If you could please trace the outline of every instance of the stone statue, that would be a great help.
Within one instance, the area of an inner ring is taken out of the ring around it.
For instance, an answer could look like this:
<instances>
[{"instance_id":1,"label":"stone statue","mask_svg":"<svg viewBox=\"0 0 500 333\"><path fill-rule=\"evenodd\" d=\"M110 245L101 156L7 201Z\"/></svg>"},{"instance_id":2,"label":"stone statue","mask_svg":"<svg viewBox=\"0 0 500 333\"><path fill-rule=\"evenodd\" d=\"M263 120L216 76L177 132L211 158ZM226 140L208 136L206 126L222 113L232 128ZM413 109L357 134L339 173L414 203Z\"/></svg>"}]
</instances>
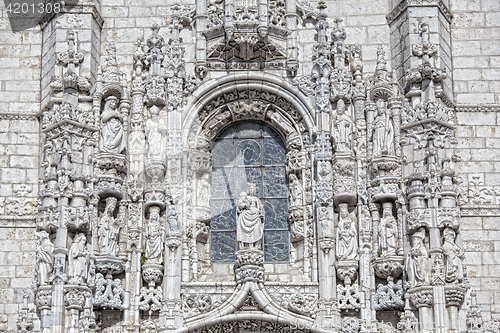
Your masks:
<instances>
[{"instance_id":1,"label":"stone statue","mask_svg":"<svg viewBox=\"0 0 500 333\"><path fill-rule=\"evenodd\" d=\"M335 142L337 147L337 151L341 152L350 151L352 147L353 121L351 119L346 113L344 100L340 99L337 103L337 112L334 118L334 130L333 130Z\"/></svg>"},{"instance_id":2,"label":"stone statue","mask_svg":"<svg viewBox=\"0 0 500 333\"><path fill-rule=\"evenodd\" d=\"M127 144L124 136L124 132L121 113L117 110L118 100L115 96L108 96L105 101L104 109L101 115L102 126L101 129L101 144L100 148L102 152L121 154Z\"/></svg>"},{"instance_id":3,"label":"stone statue","mask_svg":"<svg viewBox=\"0 0 500 333\"><path fill-rule=\"evenodd\" d=\"M302 185L300 181L295 174L291 173L289 177L289 188L290 206L301 206L303 203L303 196Z\"/></svg>"},{"instance_id":4,"label":"stone statue","mask_svg":"<svg viewBox=\"0 0 500 333\"><path fill-rule=\"evenodd\" d=\"M424 243L425 235L426 233L423 227L416 232L412 235L412 241L413 245L408 256L407 261L406 267L407 267L408 278L412 286L416 286L429 283L429 277L428 273L430 270L430 264L429 255L426 247Z\"/></svg>"},{"instance_id":5,"label":"stone statue","mask_svg":"<svg viewBox=\"0 0 500 333\"><path fill-rule=\"evenodd\" d=\"M396 255L398 237L398 233L397 222L393 214L393 206L392 202L387 202L383 204L383 210L382 217L380 221L379 234L379 247L382 252L382 256Z\"/></svg>"},{"instance_id":6,"label":"stone statue","mask_svg":"<svg viewBox=\"0 0 500 333\"><path fill-rule=\"evenodd\" d=\"M87 273L87 260L88 254L86 250L86 235L83 233L78 233L75 237L68 254L68 276L72 283L82 283L85 281Z\"/></svg>"},{"instance_id":7,"label":"stone statue","mask_svg":"<svg viewBox=\"0 0 500 333\"><path fill-rule=\"evenodd\" d=\"M100 223L98 231L98 242L100 250L101 255L109 255L116 256L118 253L118 239L120 228L121 227L117 224L113 215L116 208L117 198L113 197L107 197L106 200L106 204L105 209L100 220Z\"/></svg>"},{"instance_id":8,"label":"stone statue","mask_svg":"<svg viewBox=\"0 0 500 333\"><path fill-rule=\"evenodd\" d=\"M145 131L146 137L148 144L148 148L147 157L152 158L164 158L166 151L166 136L168 128L166 122L164 118L159 116L160 111L157 106L153 105L150 109L151 117L146 121L145 126Z\"/></svg>"},{"instance_id":9,"label":"stone statue","mask_svg":"<svg viewBox=\"0 0 500 333\"><path fill-rule=\"evenodd\" d=\"M387 102L379 98L376 103L377 109L377 115L373 123L373 156L394 155L394 127L388 110L387 109Z\"/></svg>"},{"instance_id":10,"label":"stone statue","mask_svg":"<svg viewBox=\"0 0 500 333\"><path fill-rule=\"evenodd\" d=\"M200 206L204 206L209 207L210 190L209 173L205 173L200 179L198 183L198 190L197 205Z\"/></svg>"},{"instance_id":11,"label":"stone statue","mask_svg":"<svg viewBox=\"0 0 500 333\"><path fill-rule=\"evenodd\" d=\"M179 232L179 228L178 217L179 214L176 207L172 202L167 208L166 218L167 220L167 225L168 229L167 231L169 235L176 234L180 233Z\"/></svg>"},{"instance_id":12,"label":"stone statue","mask_svg":"<svg viewBox=\"0 0 500 333\"><path fill-rule=\"evenodd\" d=\"M40 231L38 234L38 241L36 245L37 255L37 259L36 268L38 283L41 285L45 284L49 282L49 276L53 269L54 263L54 257L53 255L54 247L52 243L49 238L49 234L45 231Z\"/></svg>"},{"instance_id":13,"label":"stone statue","mask_svg":"<svg viewBox=\"0 0 500 333\"><path fill-rule=\"evenodd\" d=\"M263 222L264 216L264 211L260 199L256 197L256 183L248 183L248 193L242 192L237 207L237 239L241 248L247 245L250 247L260 247L260 242L263 236L263 230L264 226Z\"/></svg>"},{"instance_id":14,"label":"stone statue","mask_svg":"<svg viewBox=\"0 0 500 333\"><path fill-rule=\"evenodd\" d=\"M164 237L164 230L160 222L160 207L156 206L151 206L149 210L149 220L148 225L145 236L146 240L145 257L148 263L161 264L163 259Z\"/></svg>"},{"instance_id":15,"label":"stone statue","mask_svg":"<svg viewBox=\"0 0 500 333\"><path fill-rule=\"evenodd\" d=\"M347 203L340 203L339 206L339 221L337 230L336 243L336 254L337 260L354 260L357 258L358 250L358 243L356 226L352 220L349 215Z\"/></svg>"},{"instance_id":16,"label":"stone statue","mask_svg":"<svg viewBox=\"0 0 500 333\"><path fill-rule=\"evenodd\" d=\"M443 233L444 239L443 245L442 247L445 258L445 278L447 282L453 282L458 283L462 282L464 276L462 260L464 259L464 252L455 242L456 234L453 229L448 227L444 229Z\"/></svg>"}]
</instances>

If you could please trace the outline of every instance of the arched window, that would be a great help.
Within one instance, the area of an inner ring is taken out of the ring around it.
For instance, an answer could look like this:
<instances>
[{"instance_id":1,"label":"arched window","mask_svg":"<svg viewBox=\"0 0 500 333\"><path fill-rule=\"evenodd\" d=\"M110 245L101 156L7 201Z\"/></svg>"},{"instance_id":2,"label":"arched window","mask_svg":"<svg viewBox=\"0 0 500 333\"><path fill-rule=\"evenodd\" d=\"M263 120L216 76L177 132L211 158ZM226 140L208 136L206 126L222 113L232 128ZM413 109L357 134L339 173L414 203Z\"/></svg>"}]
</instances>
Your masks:
<instances>
[{"instance_id":1,"label":"arched window","mask_svg":"<svg viewBox=\"0 0 500 333\"><path fill-rule=\"evenodd\" d=\"M226 129L216 139L212 148L211 212L211 261L215 263L234 262L236 246L236 207L241 193L246 192L248 183L257 183L257 194L264 206L265 215L264 222L264 245L265 261L274 263L289 262L288 194L286 174L286 149L280 136L267 125L256 122L239 122Z\"/></svg>"}]
</instances>

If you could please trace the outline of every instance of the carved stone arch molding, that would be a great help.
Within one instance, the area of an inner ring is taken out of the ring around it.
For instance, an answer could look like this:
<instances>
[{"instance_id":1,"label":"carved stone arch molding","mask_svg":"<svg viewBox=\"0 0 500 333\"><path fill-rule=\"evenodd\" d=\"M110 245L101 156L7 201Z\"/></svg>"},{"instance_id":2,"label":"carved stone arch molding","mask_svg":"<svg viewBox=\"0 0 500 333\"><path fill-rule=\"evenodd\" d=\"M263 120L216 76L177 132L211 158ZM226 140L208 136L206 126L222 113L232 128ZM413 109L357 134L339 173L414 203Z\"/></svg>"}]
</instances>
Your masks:
<instances>
[{"instance_id":1,"label":"carved stone arch molding","mask_svg":"<svg viewBox=\"0 0 500 333\"><path fill-rule=\"evenodd\" d=\"M289 216L292 248L291 253L291 262L305 259L306 255L296 258L295 253L308 253L312 257L313 246L311 176L310 139L315 127L311 112L313 108L306 97L294 87L273 75L244 73L229 75L203 84L192 94L187 116L183 125L183 143L188 152L187 191L186 224L190 243L189 248L192 277L196 278L204 265L209 263L208 239L210 224L210 207L209 202L211 167L211 144L218 134L233 123L241 121L255 121L267 124L280 134L287 149L287 176L297 182L292 185L299 187L294 193L300 193L301 198L289 203ZM311 265L308 263L299 265L305 269L306 276Z\"/></svg>"},{"instance_id":2,"label":"carved stone arch molding","mask_svg":"<svg viewBox=\"0 0 500 333\"><path fill-rule=\"evenodd\" d=\"M176 331L177 333L191 332L195 333L216 332L225 332L229 333L238 332L306 332L314 333L327 332L324 327L319 327L315 323L313 319L297 314L291 312L281 307L268 293L262 283L254 281L247 281L238 287L228 299L219 307L213 310L188 319L184 323L184 327Z\"/></svg>"}]
</instances>

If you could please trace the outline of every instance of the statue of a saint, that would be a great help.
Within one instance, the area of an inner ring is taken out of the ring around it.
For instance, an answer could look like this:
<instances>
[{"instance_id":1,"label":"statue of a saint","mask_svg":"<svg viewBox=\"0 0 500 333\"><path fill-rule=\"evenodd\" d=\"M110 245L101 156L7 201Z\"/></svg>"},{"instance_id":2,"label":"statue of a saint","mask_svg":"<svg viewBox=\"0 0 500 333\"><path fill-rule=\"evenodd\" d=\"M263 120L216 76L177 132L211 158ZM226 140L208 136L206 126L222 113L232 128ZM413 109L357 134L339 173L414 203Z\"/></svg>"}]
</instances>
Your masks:
<instances>
[{"instance_id":1,"label":"statue of a saint","mask_svg":"<svg viewBox=\"0 0 500 333\"><path fill-rule=\"evenodd\" d=\"M168 230L167 231L169 235L179 234L179 225L178 220L179 214L176 207L172 202L171 204L167 206L166 214L167 224Z\"/></svg>"},{"instance_id":2,"label":"statue of a saint","mask_svg":"<svg viewBox=\"0 0 500 333\"><path fill-rule=\"evenodd\" d=\"M38 283L41 285L45 284L49 282L49 276L53 269L54 261L53 250L54 252L54 247L52 243L49 238L49 234L45 231L40 231L38 234L38 241L36 245L37 255L37 259L36 268Z\"/></svg>"},{"instance_id":3,"label":"statue of a saint","mask_svg":"<svg viewBox=\"0 0 500 333\"><path fill-rule=\"evenodd\" d=\"M148 144L148 148L147 157L152 158L158 158L163 159L165 155L166 151L166 137L168 128L166 122L164 118L159 116L160 110L157 106L153 105L150 109L151 117L146 121L145 126L145 132Z\"/></svg>"},{"instance_id":4,"label":"statue of a saint","mask_svg":"<svg viewBox=\"0 0 500 333\"><path fill-rule=\"evenodd\" d=\"M198 183L198 189L197 206L205 206L209 207L210 190L209 173L205 173L200 179Z\"/></svg>"},{"instance_id":5,"label":"statue of a saint","mask_svg":"<svg viewBox=\"0 0 500 333\"><path fill-rule=\"evenodd\" d=\"M87 260L88 254L86 250L86 235L83 233L78 233L75 237L68 254L68 276L72 283L82 283L85 281L87 273Z\"/></svg>"},{"instance_id":6,"label":"statue of a saint","mask_svg":"<svg viewBox=\"0 0 500 333\"><path fill-rule=\"evenodd\" d=\"M373 156L394 155L394 126L389 112L387 109L387 103L382 99L378 99L376 103L377 111L377 115L373 123Z\"/></svg>"},{"instance_id":7,"label":"statue of a saint","mask_svg":"<svg viewBox=\"0 0 500 333\"><path fill-rule=\"evenodd\" d=\"M263 224L264 212L260 199L256 195L256 183L248 183L248 193L242 192L237 207L237 240L241 248L246 246L251 247L259 247L263 236L264 222Z\"/></svg>"},{"instance_id":8,"label":"statue of a saint","mask_svg":"<svg viewBox=\"0 0 500 333\"><path fill-rule=\"evenodd\" d=\"M379 235L379 246L382 252L383 256L395 255L397 248L398 233L397 222L393 214L393 207L392 202L383 203L383 208L382 217L380 222Z\"/></svg>"},{"instance_id":9,"label":"statue of a saint","mask_svg":"<svg viewBox=\"0 0 500 333\"><path fill-rule=\"evenodd\" d=\"M160 220L160 207L156 206L151 206L149 210L149 219L148 226L146 232L146 242L145 257L148 263L161 264L163 259L162 254L163 254L164 240L164 229L161 225Z\"/></svg>"},{"instance_id":10,"label":"statue of a saint","mask_svg":"<svg viewBox=\"0 0 500 333\"><path fill-rule=\"evenodd\" d=\"M115 96L110 96L105 99L104 109L101 115L102 126L101 129L101 143L100 148L102 152L121 154L126 145L126 141L124 137L124 133L122 120L122 116L117 108L118 100Z\"/></svg>"},{"instance_id":11,"label":"statue of a saint","mask_svg":"<svg viewBox=\"0 0 500 333\"><path fill-rule=\"evenodd\" d=\"M453 229L448 227L444 229L443 233L444 239L443 245L442 247L445 258L445 278L447 282L453 282L458 283L462 282L464 276L463 271L463 266L462 261L464 258L464 252L455 242L456 234Z\"/></svg>"},{"instance_id":12,"label":"statue of a saint","mask_svg":"<svg viewBox=\"0 0 500 333\"><path fill-rule=\"evenodd\" d=\"M295 174L291 173L289 177L289 188L290 206L301 206L303 203L303 196L302 185L300 181Z\"/></svg>"},{"instance_id":13,"label":"statue of a saint","mask_svg":"<svg viewBox=\"0 0 500 333\"><path fill-rule=\"evenodd\" d=\"M109 255L116 256L118 253L118 239L120 227L116 222L115 224L114 212L116 208L117 198L113 197L107 197L106 200L106 204L105 209L100 220L100 223L98 231L98 242L100 250L101 255Z\"/></svg>"},{"instance_id":14,"label":"statue of a saint","mask_svg":"<svg viewBox=\"0 0 500 333\"><path fill-rule=\"evenodd\" d=\"M349 215L347 203L340 203L339 206L339 221L337 230L336 243L336 254L337 260L356 260L358 253L358 245L357 232L355 224Z\"/></svg>"},{"instance_id":15,"label":"statue of a saint","mask_svg":"<svg viewBox=\"0 0 500 333\"><path fill-rule=\"evenodd\" d=\"M412 239L413 245L411 249L408 257L406 266L408 274L408 278L412 286L416 286L429 283L430 261L428 252L424 242L426 232L423 227L413 234Z\"/></svg>"},{"instance_id":16,"label":"statue of a saint","mask_svg":"<svg viewBox=\"0 0 500 333\"><path fill-rule=\"evenodd\" d=\"M334 118L334 137L337 148L337 151L342 152L351 151L352 147L353 121L351 119L346 113L345 107L345 103L343 99L339 99L337 103L337 112Z\"/></svg>"}]
</instances>

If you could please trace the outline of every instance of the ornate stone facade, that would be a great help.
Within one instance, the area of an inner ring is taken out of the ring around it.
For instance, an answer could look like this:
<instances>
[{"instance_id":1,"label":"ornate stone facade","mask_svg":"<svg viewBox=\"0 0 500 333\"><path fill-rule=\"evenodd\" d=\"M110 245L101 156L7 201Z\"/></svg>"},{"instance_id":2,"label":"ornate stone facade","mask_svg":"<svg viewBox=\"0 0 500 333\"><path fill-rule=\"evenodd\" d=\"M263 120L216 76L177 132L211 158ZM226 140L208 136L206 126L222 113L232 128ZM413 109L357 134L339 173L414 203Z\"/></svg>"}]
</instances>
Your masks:
<instances>
[{"instance_id":1,"label":"ornate stone facade","mask_svg":"<svg viewBox=\"0 0 500 333\"><path fill-rule=\"evenodd\" d=\"M30 82L16 88L21 94L9 96L10 80L1 82L0 121L8 125L1 133L11 141L2 147L8 162L0 172L0 234L3 243L1 280L0 331L44 332L365 332L448 333L498 331L500 317L498 283L500 194L497 167L500 148L494 126L500 125L498 81L488 83L494 97L481 96L464 103L462 62L464 50L452 48L467 33L458 27L468 10L480 12L485 26L498 25L498 4L486 0L465 10L459 1L367 1L249 0L194 0L160 5L144 1L130 3L92 0L61 5L59 14L44 16L39 24L8 38L35 41L30 52L39 62L21 54L6 59L6 66L18 59L19 68L9 73L18 78L36 67L36 97L29 109L17 105L30 94ZM481 55L468 60L485 68L499 66L494 42L480 46ZM479 81L470 78L471 91L493 74L482 68ZM17 249L12 236L27 238ZM33 149L17 147L24 141L31 142ZM492 148L479 154L471 146ZM473 33L482 35L482 24Z\"/></svg>"}]
</instances>

